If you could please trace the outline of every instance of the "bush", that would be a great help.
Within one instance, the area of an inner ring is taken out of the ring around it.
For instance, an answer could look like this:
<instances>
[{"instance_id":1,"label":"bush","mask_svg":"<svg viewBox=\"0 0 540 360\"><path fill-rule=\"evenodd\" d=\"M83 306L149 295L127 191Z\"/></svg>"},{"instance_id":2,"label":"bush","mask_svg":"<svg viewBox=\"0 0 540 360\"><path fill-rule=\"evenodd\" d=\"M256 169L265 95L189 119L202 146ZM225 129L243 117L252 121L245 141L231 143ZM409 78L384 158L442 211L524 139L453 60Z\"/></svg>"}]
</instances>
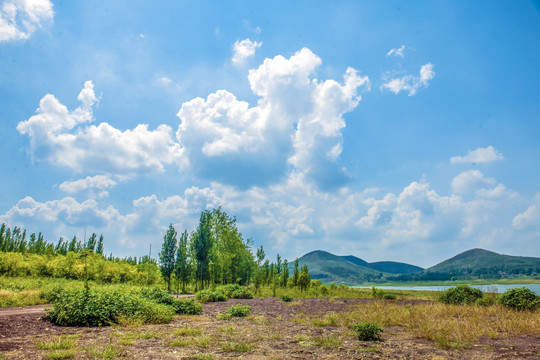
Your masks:
<instances>
[{"instance_id":1,"label":"bush","mask_svg":"<svg viewBox=\"0 0 540 360\"><path fill-rule=\"evenodd\" d=\"M210 302L226 301L227 300L227 296L223 293L219 291L214 291L210 290L206 289L208 290L202 290L196 293L196 299L203 303Z\"/></svg>"},{"instance_id":2,"label":"bush","mask_svg":"<svg viewBox=\"0 0 540 360\"><path fill-rule=\"evenodd\" d=\"M249 314L251 309L250 306L241 304L236 304L238 305L233 305L230 307L224 312L217 315L218 319L223 320L227 320L231 318L232 317L244 317L248 315Z\"/></svg>"},{"instance_id":3,"label":"bush","mask_svg":"<svg viewBox=\"0 0 540 360\"><path fill-rule=\"evenodd\" d=\"M174 299L176 300L173 306L175 309L177 314L193 315L197 315L202 313L202 306L200 302L193 298L184 298L180 299Z\"/></svg>"},{"instance_id":4,"label":"bush","mask_svg":"<svg viewBox=\"0 0 540 360\"><path fill-rule=\"evenodd\" d=\"M292 296L288 294L285 294L281 296L282 301L287 302L292 302L294 300L293 296Z\"/></svg>"},{"instance_id":5,"label":"bush","mask_svg":"<svg viewBox=\"0 0 540 360\"><path fill-rule=\"evenodd\" d=\"M475 305L485 307L491 306L495 304L495 297L491 296L483 296L485 297L479 298L475 301Z\"/></svg>"},{"instance_id":6,"label":"bush","mask_svg":"<svg viewBox=\"0 0 540 360\"><path fill-rule=\"evenodd\" d=\"M460 285L448 289L439 296L439 301L443 303L450 304L473 304L479 299L483 297L483 293L480 289L472 288L467 285Z\"/></svg>"},{"instance_id":7,"label":"bush","mask_svg":"<svg viewBox=\"0 0 540 360\"><path fill-rule=\"evenodd\" d=\"M158 303L169 305L173 305L175 298L173 297L165 290L157 288L143 288L141 291L141 296L148 299Z\"/></svg>"},{"instance_id":8,"label":"bush","mask_svg":"<svg viewBox=\"0 0 540 360\"><path fill-rule=\"evenodd\" d=\"M382 296L382 299L389 300L395 300L396 298L396 296L392 294L388 293L384 293Z\"/></svg>"},{"instance_id":9,"label":"bush","mask_svg":"<svg viewBox=\"0 0 540 360\"><path fill-rule=\"evenodd\" d=\"M224 294L229 298L244 299L252 299L254 296L254 294L244 286L243 286L236 284L229 284L225 285L217 286L216 291L220 292Z\"/></svg>"},{"instance_id":10,"label":"bush","mask_svg":"<svg viewBox=\"0 0 540 360\"><path fill-rule=\"evenodd\" d=\"M539 307L540 307L540 297L536 295L533 291L524 287L518 288L510 289L505 292L498 297L498 302L504 306L511 309L521 311L533 311Z\"/></svg>"},{"instance_id":11,"label":"bush","mask_svg":"<svg viewBox=\"0 0 540 360\"><path fill-rule=\"evenodd\" d=\"M323 283L320 287L320 291L322 296L327 296L329 292L328 287L324 284Z\"/></svg>"},{"instance_id":12,"label":"bush","mask_svg":"<svg viewBox=\"0 0 540 360\"><path fill-rule=\"evenodd\" d=\"M359 322L355 324L354 330L357 335L359 340L364 341L374 341L380 339L380 334L383 330L378 323L374 322Z\"/></svg>"},{"instance_id":13,"label":"bush","mask_svg":"<svg viewBox=\"0 0 540 360\"><path fill-rule=\"evenodd\" d=\"M59 294L52 308L47 309L49 318L56 324L66 326L105 326L118 323L127 318L132 321L144 323L169 323L174 314L174 309L169 306L156 303L140 296L119 291L93 290L77 290L63 292Z\"/></svg>"}]
</instances>

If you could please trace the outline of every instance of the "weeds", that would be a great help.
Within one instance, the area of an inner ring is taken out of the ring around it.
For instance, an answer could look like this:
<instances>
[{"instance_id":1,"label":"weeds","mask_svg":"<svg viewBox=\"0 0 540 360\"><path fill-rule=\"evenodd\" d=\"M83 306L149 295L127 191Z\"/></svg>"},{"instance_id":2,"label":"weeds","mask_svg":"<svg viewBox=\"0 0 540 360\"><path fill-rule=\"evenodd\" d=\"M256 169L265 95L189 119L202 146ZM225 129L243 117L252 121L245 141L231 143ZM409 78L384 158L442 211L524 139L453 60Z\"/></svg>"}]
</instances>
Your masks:
<instances>
[{"instance_id":1,"label":"weeds","mask_svg":"<svg viewBox=\"0 0 540 360\"><path fill-rule=\"evenodd\" d=\"M226 342L221 346L221 350L223 351L230 352L239 352L243 353L247 352L251 352L254 348L253 344L243 341L239 341L237 342Z\"/></svg>"},{"instance_id":2,"label":"weeds","mask_svg":"<svg viewBox=\"0 0 540 360\"><path fill-rule=\"evenodd\" d=\"M341 337L324 334L324 335L316 337L312 339L314 343L318 346L332 348L341 346L343 342L343 340Z\"/></svg>"}]
</instances>

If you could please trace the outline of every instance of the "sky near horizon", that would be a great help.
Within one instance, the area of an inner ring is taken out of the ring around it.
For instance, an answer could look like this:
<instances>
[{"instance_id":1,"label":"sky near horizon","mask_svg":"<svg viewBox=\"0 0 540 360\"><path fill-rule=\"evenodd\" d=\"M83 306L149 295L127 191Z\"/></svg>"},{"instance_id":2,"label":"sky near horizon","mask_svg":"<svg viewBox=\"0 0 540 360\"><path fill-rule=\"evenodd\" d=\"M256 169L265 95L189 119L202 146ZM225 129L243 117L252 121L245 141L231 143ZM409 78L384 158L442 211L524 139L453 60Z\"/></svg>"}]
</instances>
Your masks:
<instances>
[{"instance_id":1,"label":"sky near horizon","mask_svg":"<svg viewBox=\"0 0 540 360\"><path fill-rule=\"evenodd\" d=\"M536 1L316 1L278 2L4 0L0 2L0 188L0 223L27 228L28 233L41 231L50 242L94 232L105 235L105 251L116 256L142 256L151 244L155 255L171 222L179 232L195 230L201 211L220 206L237 220L240 231L273 260L277 253L291 260L317 248L339 255L355 255L367 261L396 260L427 267L475 246L509 255L540 256L540 4Z\"/></svg>"}]
</instances>

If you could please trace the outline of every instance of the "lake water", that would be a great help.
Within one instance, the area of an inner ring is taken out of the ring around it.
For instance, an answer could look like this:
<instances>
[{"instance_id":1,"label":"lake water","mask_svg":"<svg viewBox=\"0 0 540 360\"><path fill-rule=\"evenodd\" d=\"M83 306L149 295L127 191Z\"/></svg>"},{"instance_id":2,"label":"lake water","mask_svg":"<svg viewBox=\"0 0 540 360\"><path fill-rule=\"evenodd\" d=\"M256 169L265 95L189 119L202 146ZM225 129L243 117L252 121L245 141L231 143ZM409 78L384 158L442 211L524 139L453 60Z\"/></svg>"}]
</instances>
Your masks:
<instances>
[{"instance_id":1,"label":"lake water","mask_svg":"<svg viewBox=\"0 0 540 360\"><path fill-rule=\"evenodd\" d=\"M477 288L485 292L489 290L491 291L495 288L499 294L504 292L509 289L514 288L525 287L530 289L540 296L540 284L498 284L496 285L470 285L474 288ZM374 286L379 289L392 290L411 290L434 291L444 291L453 286L434 285L436 286ZM371 288L371 286L354 286L357 288Z\"/></svg>"}]
</instances>

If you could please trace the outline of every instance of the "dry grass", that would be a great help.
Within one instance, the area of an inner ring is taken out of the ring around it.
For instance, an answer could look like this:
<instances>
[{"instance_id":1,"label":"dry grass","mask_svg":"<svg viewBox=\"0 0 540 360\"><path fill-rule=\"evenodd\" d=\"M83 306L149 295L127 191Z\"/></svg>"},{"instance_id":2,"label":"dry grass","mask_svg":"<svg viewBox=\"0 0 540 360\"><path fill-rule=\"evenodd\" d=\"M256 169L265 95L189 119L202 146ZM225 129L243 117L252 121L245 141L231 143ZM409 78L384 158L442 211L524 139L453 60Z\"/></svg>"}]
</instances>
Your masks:
<instances>
[{"instance_id":1,"label":"dry grass","mask_svg":"<svg viewBox=\"0 0 540 360\"><path fill-rule=\"evenodd\" d=\"M518 312L507 309L501 306L482 307L474 306L460 306L435 303L418 304L413 306L402 305L380 301L357 306L354 310L337 318L341 324L352 328L357 321L374 321L384 326L405 326L415 335L434 342L444 348L466 348L483 336L487 336L491 338L497 338L501 336L540 335L540 310L533 312ZM321 323L329 322L326 317Z\"/></svg>"}]
</instances>

